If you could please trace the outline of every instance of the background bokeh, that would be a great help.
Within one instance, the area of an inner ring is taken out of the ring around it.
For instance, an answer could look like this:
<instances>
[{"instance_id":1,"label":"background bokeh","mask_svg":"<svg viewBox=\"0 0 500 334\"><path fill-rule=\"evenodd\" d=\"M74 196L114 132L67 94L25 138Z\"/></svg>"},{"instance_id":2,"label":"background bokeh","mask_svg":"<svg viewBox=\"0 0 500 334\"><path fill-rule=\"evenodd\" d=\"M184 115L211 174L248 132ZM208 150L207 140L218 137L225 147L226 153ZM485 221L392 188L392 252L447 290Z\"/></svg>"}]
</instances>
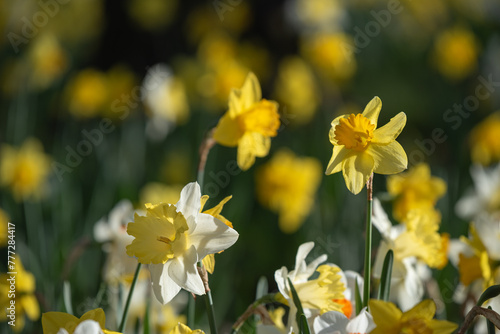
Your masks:
<instances>
[{"instance_id":1,"label":"background bokeh","mask_svg":"<svg viewBox=\"0 0 500 334\"><path fill-rule=\"evenodd\" d=\"M407 114L408 123L398 139L408 154L410 166L427 161L434 175L446 180L448 191L436 204L442 215L441 229L455 238L466 233L469 223L455 216L454 205L471 183L469 169L472 159L489 165L482 154L471 155L475 140L469 135L474 127L500 108L500 4L494 0L469 1L463 0L388 1L382 0L208 1L134 0L120 1L80 0L0 1L0 141L18 150L30 137L38 140L38 153L27 153L36 168L7 181L8 172L2 169L1 208L15 225L16 252L36 280L36 295L41 311L64 311L62 283L70 282L73 309L78 315L98 306L106 308L108 301L97 296L106 289L102 275L107 254L95 239L93 226L122 199L129 199L137 209L153 198L166 198L197 178L198 152L202 140L226 110L229 90L240 87L249 71L255 72L261 84L264 98L278 102L282 125L267 157L258 159L250 171L235 170L236 149L216 145L208 155L203 193L210 195L208 208L232 194L222 213L240 234L237 244L216 257L216 269L210 280L219 325L231 325L254 299L257 282L262 275L268 279L270 291L275 290L274 271L284 265L292 269L297 248L302 242L315 241L314 256L326 253L329 260L347 270L362 271L363 261L365 204L364 192L356 197L347 191L341 175L323 176L333 148L327 138L331 120L340 114L360 112L375 95L384 102L378 124L384 124L401 110ZM299 167L295 177L277 171L264 174L275 154L285 150L294 157L313 158L311 165ZM442 288L451 290L458 284L457 270L450 265L434 273ZM374 192L390 210L385 176L375 175ZM284 209L273 209L273 182L286 185ZM460 321L459 306L445 298L449 320ZM24 333L41 333L40 320L26 322ZM14 189L13 184L28 179L35 183L33 190ZM202 302L197 304L198 323L206 324ZM497 127L490 131L493 145L500 134ZM6 269L7 251L2 249L2 272ZM288 220L281 217L291 210L297 218ZM375 232L375 246L381 237ZM4 154L2 160L15 159ZM2 332L9 327L2 322Z\"/></svg>"}]
</instances>

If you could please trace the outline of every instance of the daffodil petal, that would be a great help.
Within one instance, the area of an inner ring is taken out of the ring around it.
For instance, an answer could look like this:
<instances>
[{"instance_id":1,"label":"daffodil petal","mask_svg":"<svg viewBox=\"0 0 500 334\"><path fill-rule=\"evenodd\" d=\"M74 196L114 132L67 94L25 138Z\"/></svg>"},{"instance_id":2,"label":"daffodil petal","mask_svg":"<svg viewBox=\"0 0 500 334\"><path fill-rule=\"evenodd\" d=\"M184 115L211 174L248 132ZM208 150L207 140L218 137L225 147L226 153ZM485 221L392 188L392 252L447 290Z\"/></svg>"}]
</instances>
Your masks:
<instances>
[{"instance_id":1,"label":"daffodil petal","mask_svg":"<svg viewBox=\"0 0 500 334\"><path fill-rule=\"evenodd\" d=\"M376 128L380 111L381 111L382 106L382 102L378 96L375 96L366 106L362 114L365 117L369 119L371 123L375 125L375 129Z\"/></svg>"},{"instance_id":2,"label":"daffodil petal","mask_svg":"<svg viewBox=\"0 0 500 334\"><path fill-rule=\"evenodd\" d=\"M103 333L102 328L99 323L93 320L87 320L83 321L77 326L73 332L73 334L87 334L92 333L99 334Z\"/></svg>"},{"instance_id":3,"label":"daffodil petal","mask_svg":"<svg viewBox=\"0 0 500 334\"><path fill-rule=\"evenodd\" d=\"M182 189L179 201L176 205L177 211L181 211L188 222L189 227L191 228L190 221L191 221L190 217L196 217L200 211L201 207L201 201L200 203L201 194L200 185L196 182L191 182Z\"/></svg>"},{"instance_id":4,"label":"daffodil petal","mask_svg":"<svg viewBox=\"0 0 500 334\"><path fill-rule=\"evenodd\" d=\"M426 299L421 302L415 306L410 310L404 313L401 319L403 322L407 321L411 321L411 319L420 319L430 320L433 318L436 311L436 306L434 302L430 299Z\"/></svg>"},{"instance_id":5,"label":"daffodil petal","mask_svg":"<svg viewBox=\"0 0 500 334\"><path fill-rule=\"evenodd\" d=\"M331 127L329 133L329 138L330 142L334 145L338 145L338 143L335 137L335 131L338 124L339 126L340 121L340 119L345 118L346 118L350 115L345 115L345 114L335 118L331 123Z\"/></svg>"},{"instance_id":6,"label":"daffodil petal","mask_svg":"<svg viewBox=\"0 0 500 334\"><path fill-rule=\"evenodd\" d=\"M367 148L366 153L372 156L374 161L374 172L378 174L395 174L401 172L407 168L408 163L408 159L406 153L403 148L398 142L395 141L387 145L382 145L372 144Z\"/></svg>"},{"instance_id":7,"label":"daffodil petal","mask_svg":"<svg viewBox=\"0 0 500 334\"><path fill-rule=\"evenodd\" d=\"M405 112L401 112L395 116L389 122L383 126L375 130L373 136L372 143L383 144L388 144L394 141L399 135L403 129L406 124L407 118Z\"/></svg>"},{"instance_id":8,"label":"daffodil petal","mask_svg":"<svg viewBox=\"0 0 500 334\"><path fill-rule=\"evenodd\" d=\"M376 325L376 327L373 333L378 333L382 334L387 333L399 333L399 323L402 316L402 313L393 303L380 300L375 300L373 299L369 301L369 308Z\"/></svg>"},{"instance_id":9,"label":"daffodil petal","mask_svg":"<svg viewBox=\"0 0 500 334\"><path fill-rule=\"evenodd\" d=\"M245 134L241 139L238 146L237 155L237 162L240 169L244 171L249 169L255 161L255 157L263 157L267 155L269 151L271 142L270 138L266 137L259 133L254 132L250 132Z\"/></svg>"},{"instance_id":10,"label":"daffodil petal","mask_svg":"<svg viewBox=\"0 0 500 334\"><path fill-rule=\"evenodd\" d=\"M328 164L325 174L328 175L339 172L342 170L342 163L344 159L349 152L348 148L347 150L343 145L339 146L334 146L333 149L332 156Z\"/></svg>"},{"instance_id":11,"label":"daffodil petal","mask_svg":"<svg viewBox=\"0 0 500 334\"><path fill-rule=\"evenodd\" d=\"M28 294L26 295L21 297L21 300L22 306L28 317L33 321L35 321L39 319L40 315L40 310L38 302L34 294Z\"/></svg>"},{"instance_id":12,"label":"daffodil petal","mask_svg":"<svg viewBox=\"0 0 500 334\"><path fill-rule=\"evenodd\" d=\"M172 262L170 260L164 264L153 264L149 265L149 269L151 274L151 279L153 291L158 301L164 305L170 301L178 294L181 289L181 287L170 278L168 274L168 268Z\"/></svg>"},{"instance_id":13,"label":"daffodil petal","mask_svg":"<svg viewBox=\"0 0 500 334\"><path fill-rule=\"evenodd\" d=\"M221 221L208 214L200 213L196 219L197 223L195 230L188 237L191 244L195 246L200 259L204 258L206 255L216 253L226 249L231 246L237 241L239 234L234 229L230 228Z\"/></svg>"},{"instance_id":14,"label":"daffodil petal","mask_svg":"<svg viewBox=\"0 0 500 334\"><path fill-rule=\"evenodd\" d=\"M99 323L100 327L103 328L105 327L105 314L103 309L102 308L98 308L96 309L90 310L85 313L85 314L81 316L80 321L89 320L93 320Z\"/></svg>"},{"instance_id":15,"label":"daffodil petal","mask_svg":"<svg viewBox=\"0 0 500 334\"><path fill-rule=\"evenodd\" d=\"M243 110L249 109L255 103L261 100L262 96L261 95L261 88L258 80L254 73L250 72L247 76L243 85L241 89L241 103Z\"/></svg>"},{"instance_id":16,"label":"daffodil petal","mask_svg":"<svg viewBox=\"0 0 500 334\"><path fill-rule=\"evenodd\" d=\"M376 326L374 322L371 314L367 312L367 308L366 307L362 309L359 315L352 319L347 325L345 329L347 333L370 333Z\"/></svg>"},{"instance_id":17,"label":"daffodil petal","mask_svg":"<svg viewBox=\"0 0 500 334\"><path fill-rule=\"evenodd\" d=\"M43 313L42 318L42 323L43 333L56 333L67 324L71 323L75 324L79 322L78 318L72 315L62 312L46 312L48 313Z\"/></svg>"},{"instance_id":18,"label":"daffodil petal","mask_svg":"<svg viewBox=\"0 0 500 334\"><path fill-rule=\"evenodd\" d=\"M430 329L432 330L432 333L437 334L448 334L452 333L457 329L458 325L454 323L448 321L442 320L432 319L434 320L430 320L428 324Z\"/></svg>"},{"instance_id":19,"label":"daffodil petal","mask_svg":"<svg viewBox=\"0 0 500 334\"><path fill-rule=\"evenodd\" d=\"M362 153L348 155L344 160L343 166L342 168L343 172L343 176L347 187L354 195L358 194L363 188L374 169L374 159L368 154L361 152Z\"/></svg>"},{"instance_id":20,"label":"daffodil petal","mask_svg":"<svg viewBox=\"0 0 500 334\"><path fill-rule=\"evenodd\" d=\"M339 333L344 333L349 322L349 320L343 313L336 311L329 311L314 319L313 326L314 332L318 334Z\"/></svg>"},{"instance_id":21,"label":"daffodil petal","mask_svg":"<svg viewBox=\"0 0 500 334\"><path fill-rule=\"evenodd\" d=\"M168 269L168 274L175 283L184 289L197 295L201 295L205 294L205 289L197 268L198 257L195 246L192 246L186 250L184 254L175 258L170 261L171 263Z\"/></svg>"},{"instance_id":22,"label":"daffodil petal","mask_svg":"<svg viewBox=\"0 0 500 334\"><path fill-rule=\"evenodd\" d=\"M213 135L213 139L218 143L224 146L233 147L237 146L239 140L243 134L236 118L231 117L230 113L225 113L220 119L216 128Z\"/></svg>"}]
</instances>

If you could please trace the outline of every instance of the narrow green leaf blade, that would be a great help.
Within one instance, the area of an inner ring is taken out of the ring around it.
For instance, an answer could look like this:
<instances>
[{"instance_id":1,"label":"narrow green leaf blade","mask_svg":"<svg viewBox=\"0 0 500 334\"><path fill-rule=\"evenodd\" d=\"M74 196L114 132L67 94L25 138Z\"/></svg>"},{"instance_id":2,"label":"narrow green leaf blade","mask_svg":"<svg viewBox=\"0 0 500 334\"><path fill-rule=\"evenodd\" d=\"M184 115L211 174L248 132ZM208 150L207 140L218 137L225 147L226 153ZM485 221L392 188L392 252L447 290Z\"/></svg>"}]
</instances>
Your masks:
<instances>
[{"instance_id":1,"label":"narrow green leaf blade","mask_svg":"<svg viewBox=\"0 0 500 334\"><path fill-rule=\"evenodd\" d=\"M485 302L488 300L497 296L500 294L500 285L494 285L489 287L482 293L476 305L479 306L480 306Z\"/></svg>"},{"instance_id":2,"label":"narrow green leaf blade","mask_svg":"<svg viewBox=\"0 0 500 334\"><path fill-rule=\"evenodd\" d=\"M383 264L381 279L379 290L378 299L385 301L388 301L390 292L391 278L392 274L393 262L394 255L392 250L389 250L386 255Z\"/></svg>"},{"instance_id":3,"label":"narrow green leaf blade","mask_svg":"<svg viewBox=\"0 0 500 334\"><path fill-rule=\"evenodd\" d=\"M361 311L363 307L363 303L362 301L360 292L357 279L355 279L355 296L356 310L356 314L360 314Z\"/></svg>"}]
</instances>

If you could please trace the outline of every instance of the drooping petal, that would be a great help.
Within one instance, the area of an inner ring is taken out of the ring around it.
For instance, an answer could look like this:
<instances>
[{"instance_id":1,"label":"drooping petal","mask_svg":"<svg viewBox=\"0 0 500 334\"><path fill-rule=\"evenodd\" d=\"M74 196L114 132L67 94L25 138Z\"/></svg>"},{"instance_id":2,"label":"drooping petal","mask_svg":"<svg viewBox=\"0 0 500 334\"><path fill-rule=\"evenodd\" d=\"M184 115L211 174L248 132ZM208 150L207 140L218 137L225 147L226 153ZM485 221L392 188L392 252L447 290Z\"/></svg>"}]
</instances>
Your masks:
<instances>
[{"instance_id":1,"label":"drooping petal","mask_svg":"<svg viewBox=\"0 0 500 334\"><path fill-rule=\"evenodd\" d=\"M377 126L378 119L382 106L382 102L378 96L375 96L366 106L362 114L365 117L369 119L371 123L375 125L375 129Z\"/></svg>"},{"instance_id":2,"label":"drooping petal","mask_svg":"<svg viewBox=\"0 0 500 334\"><path fill-rule=\"evenodd\" d=\"M407 118L405 112L401 112L391 119L388 123L381 127L376 129L373 134L372 143L383 144L388 144L396 140L406 124Z\"/></svg>"},{"instance_id":3,"label":"drooping petal","mask_svg":"<svg viewBox=\"0 0 500 334\"><path fill-rule=\"evenodd\" d=\"M168 261L167 263L163 264L153 264L149 265L149 269L151 274L151 279L153 291L158 301L164 305L170 301L178 294L181 289L181 287L170 278L168 272L168 268L172 261Z\"/></svg>"},{"instance_id":4,"label":"drooping petal","mask_svg":"<svg viewBox=\"0 0 500 334\"><path fill-rule=\"evenodd\" d=\"M184 187L181 192L180 198L176 205L177 210L181 212L189 223L190 217L196 217L200 210L201 206L200 197L201 199L201 192L199 184L196 182L191 182Z\"/></svg>"},{"instance_id":5,"label":"drooping petal","mask_svg":"<svg viewBox=\"0 0 500 334\"><path fill-rule=\"evenodd\" d=\"M194 294L201 295L205 294L205 289L201 278L198 272L197 267L198 257L195 246L192 246L186 250L184 254L175 258L170 261L171 262L168 268L168 274L175 283L184 289Z\"/></svg>"},{"instance_id":6,"label":"drooping petal","mask_svg":"<svg viewBox=\"0 0 500 334\"><path fill-rule=\"evenodd\" d=\"M214 140L218 143L222 145L230 147L234 147L238 145L239 140L243 134L243 132L240 127L236 118L232 118L228 112L221 117L215 130L213 136Z\"/></svg>"},{"instance_id":7,"label":"drooping petal","mask_svg":"<svg viewBox=\"0 0 500 334\"><path fill-rule=\"evenodd\" d=\"M226 249L233 245L238 239L239 235L236 231L217 219L210 215L202 213L199 213L196 219L196 228L192 232L188 230L190 244L194 246L200 259L204 258L206 255L216 253Z\"/></svg>"},{"instance_id":8,"label":"drooping petal","mask_svg":"<svg viewBox=\"0 0 500 334\"><path fill-rule=\"evenodd\" d=\"M340 119L344 118L348 118L349 115L345 114L335 118L331 123L331 127L329 133L329 138L330 142L334 145L338 145L338 143L335 137L335 131L338 124L339 126L340 120Z\"/></svg>"},{"instance_id":9,"label":"drooping petal","mask_svg":"<svg viewBox=\"0 0 500 334\"><path fill-rule=\"evenodd\" d=\"M332 156L328 164L325 174L328 175L339 172L342 170L342 163L344 159L349 152L348 148L347 150L342 144L341 146L337 145L333 147L333 149Z\"/></svg>"},{"instance_id":10,"label":"drooping petal","mask_svg":"<svg viewBox=\"0 0 500 334\"><path fill-rule=\"evenodd\" d=\"M270 149L271 139L262 135L262 134L254 132L249 132L244 134L239 143L237 153L237 162L240 169L244 171L249 169L255 161L255 157L263 157L267 155Z\"/></svg>"},{"instance_id":11,"label":"drooping petal","mask_svg":"<svg viewBox=\"0 0 500 334\"><path fill-rule=\"evenodd\" d=\"M395 174L401 172L407 168L408 164L408 159L406 153L402 147L398 142L395 141L387 145L370 144L365 152L373 157L374 163L374 173L387 175L391 174Z\"/></svg>"},{"instance_id":12,"label":"drooping petal","mask_svg":"<svg viewBox=\"0 0 500 334\"><path fill-rule=\"evenodd\" d=\"M363 152L359 152L361 153L347 155L344 161L342 169L343 171L343 175L347 188L355 195L359 193L363 188L374 169L374 159L370 155Z\"/></svg>"},{"instance_id":13,"label":"drooping petal","mask_svg":"<svg viewBox=\"0 0 500 334\"><path fill-rule=\"evenodd\" d=\"M365 306L362 310L358 316L357 316L348 323L346 327L346 333L356 333L363 334L370 333L376 326L374 322L371 314L367 312L367 308Z\"/></svg>"}]
</instances>

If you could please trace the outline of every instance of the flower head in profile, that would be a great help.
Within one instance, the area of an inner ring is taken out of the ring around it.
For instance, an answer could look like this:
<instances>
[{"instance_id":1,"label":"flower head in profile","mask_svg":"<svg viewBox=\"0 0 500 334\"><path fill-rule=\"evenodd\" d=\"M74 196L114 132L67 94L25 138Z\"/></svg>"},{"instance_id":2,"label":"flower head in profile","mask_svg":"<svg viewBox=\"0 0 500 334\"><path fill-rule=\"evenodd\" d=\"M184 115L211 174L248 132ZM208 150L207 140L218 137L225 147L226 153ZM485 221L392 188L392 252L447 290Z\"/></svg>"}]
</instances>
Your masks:
<instances>
[{"instance_id":1,"label":"flower head in profile","mask_svg":"<svg viewBox=\"0 0 500 334\"><path fill-rule=\"evenodd\" d=\"M9 266L9 270L18 272L15 276L15 295L14 299L9 297L11 288L11 275L5 274L0 275L0 308L4 311L0 313L0 321L9 321L7 317L8 313L6 311L13 301L15 302L16 322L13 328L16 332L20 331L24 328L25 316L34 321L38 320L40 316L40 311L39 304L35 295L35 278L33 274L25 270L19 257L15 256L14 261L15 265L14 269Z\"/></svg>"},{"instance_id":2,"label":"flower head in profile","mask_svg":"<svg viewBox=\"0 0 500 334\"><path fill-rule=\"evenodd\" d=\"M377 120L383 104L378 97L374 97L365 108L362 114L353 114L339 116L332 121L329 135L330 141L334 146L332 156L325 173L328 175L342 171L347 188L354 194L359 193L372 173L385 174L396 174L407 168L408 161L406 153L396 139L406 124L406 115L402 111L383 126L377 129Z\"/></svg>"},{"instance_id":3,"label":"flower head in profile","mask_svg":"<svg viewBox=\"0 0 500 334\"><path fill-rule=\"evenodd\" d=\"M127 255L136 257L140 263L149 264L151 275L153 290L158 300L164 304L170 301L182 288L195 294L201 295L205 293L205 288L197 270L197 263L209 254L216 253L226 249L235 243L238 237L238 233L218 219L208 214L200 212L201 206L201 194L199 184L194 182L184 187L176 205L164 203L146 205L146 216L141 216L135 213L134 222L128 224L127 232L136 238L127 247Z\"/></svg>"},{"instance_id":4,"label":"flower head in profile","mask_svg":"<svg viewBox=\"0 0 500 334\"><path fill-rule=\"evenodd\" d=\"M279 229L285 233L293 233L299 229L313 208L315 195L321 180L321 172L322 168L320 163L317 159L310 157L299 157L289 150L279 150L270 161L258 168L256 175L256 191L259 202L273 211L279 213Z\"/></svg>"},{"instance_id":5,"label":"flower head in profile","mask_svg":"<svg viewBox=\"0 0 500 334\"><path fill-rule=\"evenodd\" d=\"M438 177L431 176L430 168L428 164L422 163L411 168L407 172L391 176L387 180L387 187L390 194L395 197L393 212L394 217L397 221L402 222L410 210L415 209L433 210L437 200L445 194L447 186L444 180Z\"/></svg>"},{"instance_id":6,"label":"flower head in profile","mask_svg":"<svg viewBox=\"0 0 500 334\"><path fill-rule=\"evenodd\" d=\"M436 305L432 300L428 299L421 302L408 311L403 312L396 307L393 303L380 300L372 300L369 301L369 308L376 326L376 328L370 333L375 334L389 334L412 333L429 333L450 334L458 327L454 323L447 321L433 319L436 309Z\"/></svg>"},{"instance_id":7,"label":"flower head in profile","mask_svg":"<svg viewBox=\"0 0 500 334\"><path fill-rule=\"evenodd\" d=\"M43 334L85 334L89 333L102 334L119 334L115 332L104 329L105 323L105 314L101 307L87 312L79 318L67 313L59 312L51 312L43 313L42 318Z\"/></svg>"},{"instance_id":8,"label":"flower head in profile","mask_svg":"<svg viewBox=\"0 0 500 334\"><path fill-rule=\"evenodd\" d=\"M263 157L267 155L270 149L271 137L275 137L280 124L278 109L278 104L273 101L269 101L261 98L261 89L257 78L253 73L249 73L241 89L233 89L229 96L229 109L219 121L214 133L213 137L216 142L222 145L232 147L237 146L237 162L239 167L243 170L247 170L255 163L255 157Z\"/></svg>"},{"instance_id":9,"label":"flower head in profile","mask_svg":"<svg viewBox=\"0 0 500 334\"><path fill-rule=\"evenodd\" d=\"M36 138L27 138L19 149L6 144L2 145L0 153L0 185L7 186L10 188L16 201L20 201L32 197L38 198L43 195L44 185L49 172L50 164L50 159L43 151L42 145Z\"/></svg>"}]
</instances>

